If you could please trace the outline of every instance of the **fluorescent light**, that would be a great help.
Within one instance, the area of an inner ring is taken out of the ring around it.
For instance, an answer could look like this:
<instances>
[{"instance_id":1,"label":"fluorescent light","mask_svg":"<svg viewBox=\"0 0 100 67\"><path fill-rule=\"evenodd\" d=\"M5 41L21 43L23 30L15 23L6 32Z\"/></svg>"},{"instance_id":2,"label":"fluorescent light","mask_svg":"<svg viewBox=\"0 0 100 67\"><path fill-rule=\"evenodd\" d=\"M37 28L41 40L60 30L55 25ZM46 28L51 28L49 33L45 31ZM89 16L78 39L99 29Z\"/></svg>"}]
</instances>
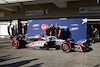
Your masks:
<instances>
[{"instance_id":1,"label":"fluorescent light","mask_svg":"<svg viewBox=\"0 0 100 67\"><path fill-rule=\"evenodd\" d=\"M34 0L5 0L6 2L11 3L22 2L32 1L36 1Z\"/></svg>"},{"instance_id":2,"label":"fluorescent light","mask_svg":"<svg viewBox=\"0 0 100 67\"><path fill-rule=\"evenodd\" d=\"M59 20L67 20L67 18L59 18Z\"/></svg>"},{"instance_id":3,"label":"fluorescent light","mask_svg":"<svg viewBox=\"0 0 100 67\"><path fill-rule=\"evenodd\" d=\"M17 0L4 0L9 3L13 3L17 2Z\"/></svg>"},{"instance_id":4,"label":"fluorescent light","mask_svg":"<svg viewBox=\"0 0 100 67\"><path fill-rule=\"evenodd\" d=\"M0 4L11 3L23 2L33 1L37 1L35 0L0 0Z\"/></svg>"},{"instance_id":5,"label":"fluorescent light","mask_svg":"<svg viewBox=\"0 0 100 67\"><path fill-rule=\"evenodd\" d=\"M18 0L18 2L23 2L32 1L36 1L34 0Z\"/></svg>"},{"instance_id":6,"label":"fluorescent light","mask_svg":"<svg viewBox=\"0 0 100 67\"><path fill-rule=\"evenodd\" d=\"M87 19L87 21L100 21L100 19Z\"/></svg>"},{"instance_id":7,"label":"fluorescent light","mask_svg":"<svg viewBox=\"0 0 100 67\"><path fill-rule=\"evenodd\" d=\"M6 2L0 0L0 4L5 4Z\"/></svg>"}]
</instances>

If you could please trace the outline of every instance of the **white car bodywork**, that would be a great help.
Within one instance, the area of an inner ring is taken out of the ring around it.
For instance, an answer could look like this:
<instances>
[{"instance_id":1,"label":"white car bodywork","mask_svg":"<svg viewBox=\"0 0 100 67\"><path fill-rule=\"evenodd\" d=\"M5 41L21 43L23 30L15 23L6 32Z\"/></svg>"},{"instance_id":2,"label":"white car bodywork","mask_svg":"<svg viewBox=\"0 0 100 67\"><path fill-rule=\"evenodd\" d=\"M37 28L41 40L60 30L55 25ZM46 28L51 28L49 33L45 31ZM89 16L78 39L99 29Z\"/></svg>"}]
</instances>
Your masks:
<instances>
[{"instance_id":1,"label":"white car bodywork","mask_svg":"<svg viewBox=\"0 0 100 67\"><path fill-rule=\"evenodd\" d=\"M59 47L62 43L62 42L66 41L62 39L58 39L54 36L49 36L47 37L42 37L40 40L32 42L26 45L26 47L34 48L37 47L43 47L45 44L48 45L48 42L53 41L55 42L55 45L59 45Z\"/></svg>"}]
</instances>

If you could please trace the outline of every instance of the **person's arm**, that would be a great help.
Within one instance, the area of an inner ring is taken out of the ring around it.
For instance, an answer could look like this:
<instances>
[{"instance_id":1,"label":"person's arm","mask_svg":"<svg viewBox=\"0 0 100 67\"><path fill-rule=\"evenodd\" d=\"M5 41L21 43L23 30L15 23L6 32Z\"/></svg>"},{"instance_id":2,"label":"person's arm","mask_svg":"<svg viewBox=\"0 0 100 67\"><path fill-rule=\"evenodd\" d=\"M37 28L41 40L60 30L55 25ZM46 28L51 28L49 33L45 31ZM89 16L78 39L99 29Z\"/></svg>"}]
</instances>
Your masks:
<instances>
[{"instance_id":1,"label":"person's arm","mask_svg":"<svg viewBox=\"0 0 100 67\"><path fill-rule=\"evenodd\" d=\"M60 36L61 32L61 30L59 30L59 32L58 36Z\"/></svg>"},{"instance_id":2,"label":"person's arm","mask_svg":"<svg viewBox=\"0 0 100 67\"><path fill-rule=\"evenodd\" d=\"M93 30L93 33L96 33L97 29L96 27L94 32Z\"/></svg>"},{"instance_id":3,"label":"person's arm","mask_svg":"<svg viewBox=\"0 0 100 67\"><path fill-rule=\"evenodd\" d=\"M49 29L50 33L50 37L52 34L51 27Z\"/></svg>"},{"instance_id":4,"label":"person's arm","mask_svg":"<svg viewBox=\"0 0 100 67\"><path fill-rule=\"evenodd\" d=\"M60 28L58 26L59 30L58 36L60 36L61 32Z\"/></svg>"},{"instance_id":5,"label":"person's arm","mask_svg":"<svg viewBox=\"0 0 100 67\"><path fill-rule=\"evenodd\" d=\"M45 37L46 34L46 29L44 35Z\"/></svg>"},{"instance_id":6,"label":"person's arm","mask_svg":"<svg viewBox=\"0 0 100 67\"><path fill-rule=\"evenodd\" d=\"M52 31L50 31L50 37L52 35Z\"/></svg>"}]
</instances>

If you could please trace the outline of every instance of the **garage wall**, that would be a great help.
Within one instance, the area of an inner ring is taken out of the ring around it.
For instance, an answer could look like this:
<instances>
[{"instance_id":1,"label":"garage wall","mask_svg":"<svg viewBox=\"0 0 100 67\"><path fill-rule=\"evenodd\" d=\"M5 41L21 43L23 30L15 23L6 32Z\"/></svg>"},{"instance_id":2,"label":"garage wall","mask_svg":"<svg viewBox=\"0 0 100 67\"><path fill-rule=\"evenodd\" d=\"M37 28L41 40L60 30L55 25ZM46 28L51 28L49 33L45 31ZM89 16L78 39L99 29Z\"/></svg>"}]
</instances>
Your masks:
<instances>
[{"instance_id":1,"label":"garage wall","mask_svg":"<svg viewBox=\"0 0 100 67\"><path fill-rule=\"evenodd\" d=\"M8 35L7 24L11 22L8 21L0 21L0 36L7 35Z\"/></svg>"},{"instance_id":2,"label":"garage wall","mask_svg":"<svg viewBox=\"0 0 100 67\"><path fill-rule=\"evenodd\" d=\"M0 35L8 35L7 29L7 25L0 25Z\"/></svg>"},{"instance_id":3,"label":"garage wall","mask_svg":"<svg viewBox=\"0 0 100 67\"><path fill-rule=\"evenodd\" d=\"M80 0L82 1L77 1L73 2L75 1L71 2L68 2L67 7L68 8L59 8L55 5L52 3L45 4L33 5L27 6L23 6L23 9L21 9L17 7L18 9L18 11L17 12L13 12L0 9L0 12L4 12L4 17L0 17L0 21L2 19L12 18L14 19L17 18L21 18L19 19L23 18L21 19L26 18L42 18L57 17L79 17L94 16L100 16L100 13L97 13L93 14L95 13L90 14L92 13L85 14L87 13L83 14L80 14L79 11L79 7L91 7L100 6L100 4L98 4L97 5L96 0ZM48 15L36 16L26 16L25 13L26 11L31 10L40 10L41 9L48 9Z\"/></svg>"}]
</instances>

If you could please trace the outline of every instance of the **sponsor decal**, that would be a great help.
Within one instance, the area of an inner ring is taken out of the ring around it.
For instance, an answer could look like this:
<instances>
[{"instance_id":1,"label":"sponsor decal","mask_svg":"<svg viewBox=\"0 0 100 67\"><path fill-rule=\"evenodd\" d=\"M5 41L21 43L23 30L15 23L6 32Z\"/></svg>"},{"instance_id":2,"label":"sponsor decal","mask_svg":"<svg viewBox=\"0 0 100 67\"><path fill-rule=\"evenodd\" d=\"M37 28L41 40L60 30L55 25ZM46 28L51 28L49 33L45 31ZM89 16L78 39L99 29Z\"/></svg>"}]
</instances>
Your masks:
<instances>
[{"instance_id":1,"label":"sponsor decal","mask_svg":"<svg viewBox=\"0 0 100 67\"><path fill-rule=\"evenodd\" d=\"M100 13L100 7L79 7L79 13Z\"/></svg>"},{"instance_id":2,"label":"sponsor decal","mask_svg":"<svg viewBox=\"0 0 100 67\"><path fill-rule=\"evenodd\" d=\"M87 23L87 18L83 19L82 18L82 23L80 24L84 24Z\"/></svg>"},{"instance_id":3,"label":"sponsor decal","mask_svg":"<svg viewBox=\"0 0 100 67\"><path fill-rule=\"evenodd\" d=\"M70 24L70 26L78 26L78 24Z\"/></svg>"},{"instance_id":4,"label":"sponsor decal","mask_svg":"<svg viewBox=\"0 0 100 67\"><path fill-rule=\"evenodd\" d=\"M44 42L38 41L37 42L33 42L33 46L37 46L40 47L44 46Z\"/></svg>"},{"instance_id":5,"label":"sponsor decal","mask_svg":"<svg viewBox=\"0 0 100 67\"><path fill-rule=\"evenodd\" d=\"M39 28L33 28L33 30L39 30Z\"/></svg>"},{"instance_id":6,"label":"sponsor decal","mask_svg":"<svg viewBox=\"0 0 100 67\"><path fill-rule=\"evenodd\" d=\"M41 28L43 28L41 29L45 31L47 27L47 24L42 24Z\"/></svg>"},{"instance_id":7,"label":"sponsor decal","mask_svg":"<svg viewBox=\"0 0 100 67\"><path fill-rule=\"evenodd\" d=\"M39 35L35 35L35 39L39 39Z\"/></svg>"},{"instance_id":8,"label":"sponsor decal","mask_svg":"<svg viewBox=\"0 0 100 67\"><path fill-rule=\"evenodd\" d=\"M58 26L62 29L67 29L67 26L60 26L60 25Z\"/></svg>"},{"instance_id":9,"label":"sponsor decal","mask_svg":"<svg viewBox=\"0 0 100 67\"><path fill-rule=\"evenodd\" d=\"M29 24L33 22L33 20L28 20L27 22L27 26L29 26Z\"/></svg>"},{"instance_id":10,"label":"sponsor decal","mask_svg":"<svg viewBox=\"0 0 100 67\"><path fill-rule=\"evenodd\" d=\"M75 45L75 51L82 51L82 49L79 45Z\"/></svg>"},{"instance_id":11,"label":"sponsor decal","mask_svg":"<svg viewBox=\"0 0 100 67\"><path fill-rule=\"evenodd\" d=\"M29 26L29 24L26 25Z\"/></svg>"},{"instance_id":12,"label":"sponsor decal","mask_svg":"<svg viewBox=\"0 0 100 67\"><path fill-rule=\"evenodd\" d=\"M28 20L28 23L30 23L34 20Z\"/></svg>"},{"instance_id":13,"label":"sponsor decal","mask_svg":"<svg viewBox=\"0 0 100 67\"><path fill-rule=\"evenodd\" d=\"M31 27L38 27L39 25L40 24L35 24Z\"/></svg>"},{"instance_id":14,"label":"sponsor decal","mask_svg":"<svg viewBox=\"0 0 100 67\"><path fill-rule=\"evenodd\" d=\"M48 10L46 9L42 9L44 10L34 10L26 11L26 16L30 16L39 15L47 15L48 14Z\"/></svg>"},{"instance_id":15,"label":"sponsor decal","mask_svg":"<svg viewBox=\"0 0 100 67\"><path fill-rule=\"evenodd\" d=\"M79 27L75 27L73 28L69 29L72 31L79 30Z\"/></svg>"}]
</instances>

